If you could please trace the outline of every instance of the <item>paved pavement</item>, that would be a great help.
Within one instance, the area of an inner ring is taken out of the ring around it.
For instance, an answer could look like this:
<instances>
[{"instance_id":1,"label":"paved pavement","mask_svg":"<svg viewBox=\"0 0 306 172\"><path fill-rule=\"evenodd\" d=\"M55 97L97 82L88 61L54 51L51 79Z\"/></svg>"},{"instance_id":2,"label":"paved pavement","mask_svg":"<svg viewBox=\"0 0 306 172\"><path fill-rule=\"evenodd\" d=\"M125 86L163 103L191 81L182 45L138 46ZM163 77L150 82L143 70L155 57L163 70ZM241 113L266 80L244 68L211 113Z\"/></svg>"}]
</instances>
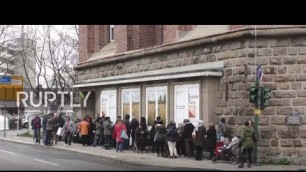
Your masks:
<instances>
[{"instance_id":1,"label":"paved pavement","mask_svg":"<svg viewBox=\"0 0 306 172\"><path fill-rule=\"evenodd\" d=\"M118 153L114 150L105 150L99 147L84 147L80 144L72 144L72 148L64 147L64 142L58 142L58 144L53 146L47 146L39 145L45 149L56 149L64 151L79 153L95 156L102 159L111 160L114 162L127 164L140 165L150 165L158 167L177 168L177 169L190 168L208 170L215 170L246 171L265 171L269 170L278 171L288 171L306 170L306 165L272 165L252 166L252 168L246 167L242 169L237 168L238 165L232 165L227 162L219 162L216 164L212 164L210 160L196 161L192 159L183 158L171 159L159 157L152 153L141 153L137 154L132 151L126 151L123 153ZM3 138L3 135L0 135L0 140L4 140L18 143L27 144L34 146L32 142L32 138L25 137L21 137L14 135L9 135L5 138Z\"/></svg>"}]
</instances>

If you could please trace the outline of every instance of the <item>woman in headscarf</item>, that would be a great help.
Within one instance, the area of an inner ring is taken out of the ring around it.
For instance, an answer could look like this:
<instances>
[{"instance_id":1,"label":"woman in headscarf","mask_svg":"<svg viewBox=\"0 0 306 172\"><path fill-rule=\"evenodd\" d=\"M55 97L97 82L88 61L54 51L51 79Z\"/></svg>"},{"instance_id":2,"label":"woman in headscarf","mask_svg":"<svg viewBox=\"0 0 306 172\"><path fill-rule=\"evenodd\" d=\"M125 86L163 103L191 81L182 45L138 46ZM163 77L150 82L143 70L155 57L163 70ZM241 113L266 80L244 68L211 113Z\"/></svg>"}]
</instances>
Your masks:
<instances>
[{"instance_id":1,"label":"woman in headscarf","mask_svg":"<svg viewBox=\"0 0 306 172\"><path fill-rule=\"evenodd\" d=\"M206 129L202 120L200 120L197 125L195 129L196 136L195 137L196 154L195 160L202 160L203 154L204 138L205 140Z\"/></svg>"}]
</instances>

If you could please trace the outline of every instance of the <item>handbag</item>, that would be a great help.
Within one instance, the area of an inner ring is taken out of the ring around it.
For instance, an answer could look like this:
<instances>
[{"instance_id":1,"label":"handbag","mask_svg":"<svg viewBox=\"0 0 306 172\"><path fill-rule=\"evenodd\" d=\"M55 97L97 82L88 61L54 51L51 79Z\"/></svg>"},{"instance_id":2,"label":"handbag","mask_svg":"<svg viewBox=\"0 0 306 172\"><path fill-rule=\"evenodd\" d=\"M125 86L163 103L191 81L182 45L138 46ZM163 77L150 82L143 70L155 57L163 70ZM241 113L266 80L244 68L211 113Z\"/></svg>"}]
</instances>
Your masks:
<instances>
[{"instance_id":1,"label":"handbag","mask_svg":"<svg viewBox=\"0 0 306 172\"><path fill-rule=\"evenodd\" d=\"M56 134L59 136L63 136L65 131L63 128L59 127Z\"/></svg>"},{"instance_id":2,"label":"handbag","mask_svg":"<svg viewBox=\"0 0 306 172\"><path fill-rule=\"evenodd\" d=\"M128 139L128 136L125 130L122 130L121 133L121 139Z\"/></svg>"}]
</instances>

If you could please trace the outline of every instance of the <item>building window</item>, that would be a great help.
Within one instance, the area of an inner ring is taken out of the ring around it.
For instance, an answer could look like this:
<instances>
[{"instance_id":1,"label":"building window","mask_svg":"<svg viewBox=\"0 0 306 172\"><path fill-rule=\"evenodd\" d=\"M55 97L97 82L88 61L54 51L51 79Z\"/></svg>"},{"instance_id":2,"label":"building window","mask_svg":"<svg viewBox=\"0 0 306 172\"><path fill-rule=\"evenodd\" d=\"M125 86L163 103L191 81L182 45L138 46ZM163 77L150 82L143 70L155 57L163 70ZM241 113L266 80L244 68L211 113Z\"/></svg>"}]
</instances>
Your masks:
<instances>
[{"instance_id":1,"label":"building window","mask_svg":"<svg viewBox=\"0 0 306 172\"><path fill-rule=\"evenodd\" d=\"M117 118L116 107L116 90L104 90L106 91L102 91L100 96L101 104L100 108L100 113L101 115L106 117L108 116L113 123L114 125L115 123Z\"/></svg>"},{"instance_id":2,"label":"building window","mask_svg":"<svg viewBox=\"0 0 306 172\"><path fill-rule=\"evenodd\" d=\"M153 126L154 121L158 115L159 116L160 116L164 123L167 123L167 87L165 86L163 87L148 87L146 91L146 118L148 126Z\"/></svg>"},{"instance_id":3,"label":"building window","mask_svg":"<svg viewBox=\"0 0 306 172\"><path fill-rule=\"evenodd\" d=\"M175 90L174 96L175 94L174 105L174 120L176 124L184 122L183 121L183 120L188 118L193 123L199 120L199 114L200 110L199 108L200 106L199 101L200 99L199 84L190 84L186 85L175 85L174 92Z\"/></svg>"},{"instance_id":4,"label":"building window","mask_svg":"<svg viewBox=\"0 0 306 172\"><path fill-rule=\"evenodd\" d=\"M130 120L131 120L133 116L139 121L140 121L140 89L136 88L137 89L123 89L122 92L122 119L124 119L125 115L128 114L130 115Z\"/></svg>"},{"instance_id":5,"label":"building window","mask_svg":"<svg viewBox=\"0 0 306 172\"><path fill-rule=\"evenodd\" d=\"M109 35L110 37L110 42L113 42L114 40L114 25L110 25Z\"/></svg>"}]
</instances>

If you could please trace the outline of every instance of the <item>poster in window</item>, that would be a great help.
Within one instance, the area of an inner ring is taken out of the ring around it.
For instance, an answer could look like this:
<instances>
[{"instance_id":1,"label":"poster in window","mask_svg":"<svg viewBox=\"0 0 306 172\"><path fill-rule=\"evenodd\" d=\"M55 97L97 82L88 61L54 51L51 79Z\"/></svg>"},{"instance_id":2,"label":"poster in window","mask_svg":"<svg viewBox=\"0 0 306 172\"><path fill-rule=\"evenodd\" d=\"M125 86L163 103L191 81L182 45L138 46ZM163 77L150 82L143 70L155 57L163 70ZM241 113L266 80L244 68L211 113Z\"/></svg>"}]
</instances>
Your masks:
<instances>
[{"instance_id":1,"label":"poster in window","mask_svg":"<svg viewBox=\"0 0 306 172\"><path fill-rule=\"evenodd\" d=\"M188 91L188 117L191 118L198 118L199 108L199 89L198 85L191 85L193 86L189 86Z\"/></svg>"},{"instance_id":2,"label":"poster in window","mask_svg":"<svg viewBox=\"0 0 306 172\"><path fill-rule=\"evenodd\" d=\"M188 96L188 91L186 86L182 86L179 85L175 86L175 110L174 119L176 124L184 122L182 121L187 118L188 108L187 110L187 105L186 101Z\"/></svg>"},{"instance_id":3,"label":"poster in window","mask_svg":"<svg viewBox=\"0 0 306 172\"><path fill-rule=\"evenodd\" d=\"M102 92L101 101L101 106L102 116L109 116L108 110L109 98L108 93Z\"/></svg>"}]
</instances>

